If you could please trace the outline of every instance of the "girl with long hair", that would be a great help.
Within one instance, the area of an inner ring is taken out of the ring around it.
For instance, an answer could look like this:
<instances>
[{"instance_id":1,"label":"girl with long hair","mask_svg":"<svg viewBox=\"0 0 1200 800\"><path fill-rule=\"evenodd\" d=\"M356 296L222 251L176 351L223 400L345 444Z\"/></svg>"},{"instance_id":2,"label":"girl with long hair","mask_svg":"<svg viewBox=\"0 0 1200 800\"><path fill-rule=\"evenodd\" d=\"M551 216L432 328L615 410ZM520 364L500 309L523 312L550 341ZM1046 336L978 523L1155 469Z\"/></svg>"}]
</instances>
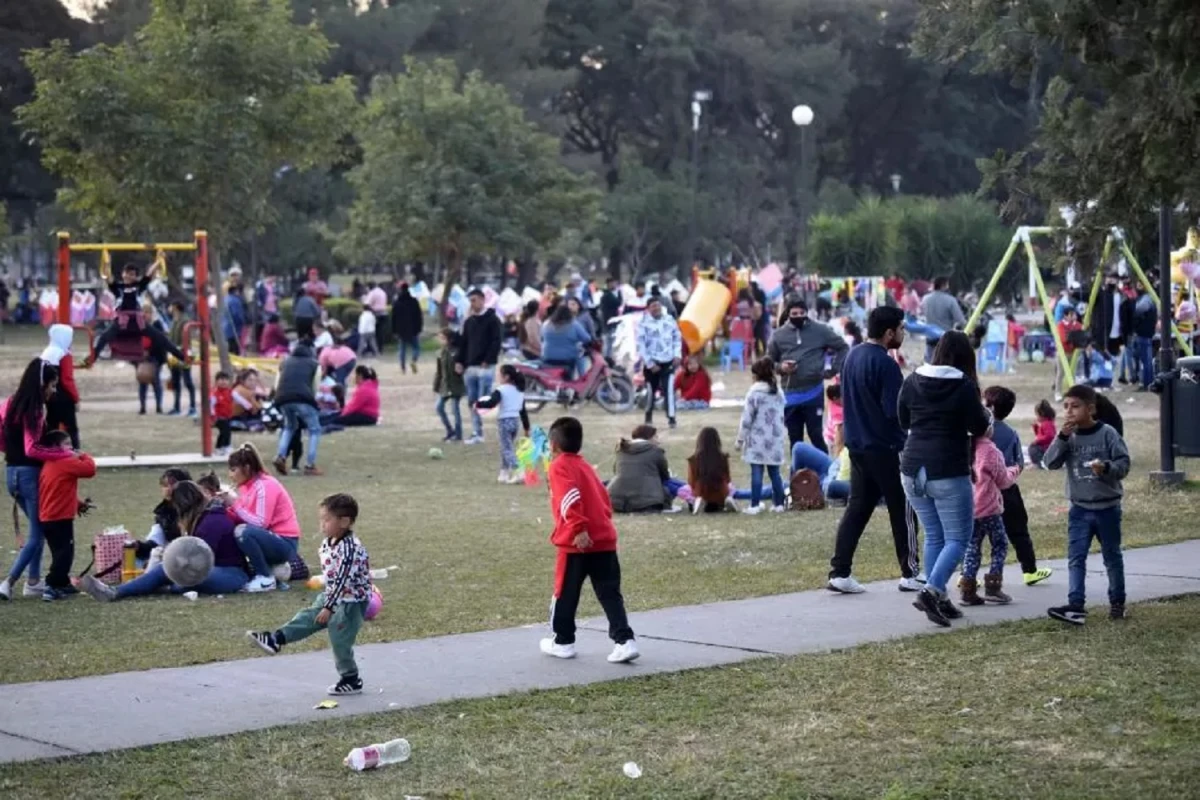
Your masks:
<instances>
[{"instance_id":1,"label":"girl with long hair","mask_svg":"<svg viewBox=\"0 0 1200 800\"><path fill-rule=\"evenodd\" d=\"M728 453L724 452L719 432L714 427L704 427L698 432L694 452L688 459L688 484L694 497L692 513L711 512L723 510L737 510L732 497L731 473Z\"/></svg>"}]
</instances>

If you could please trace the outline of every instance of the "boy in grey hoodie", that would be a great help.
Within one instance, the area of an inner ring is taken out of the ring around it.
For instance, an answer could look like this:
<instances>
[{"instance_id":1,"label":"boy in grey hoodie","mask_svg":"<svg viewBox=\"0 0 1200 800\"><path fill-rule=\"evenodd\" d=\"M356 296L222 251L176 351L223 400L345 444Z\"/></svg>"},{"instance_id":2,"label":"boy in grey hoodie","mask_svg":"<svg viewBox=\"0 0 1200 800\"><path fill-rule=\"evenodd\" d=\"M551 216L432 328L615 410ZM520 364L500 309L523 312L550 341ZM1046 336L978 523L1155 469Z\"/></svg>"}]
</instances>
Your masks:
<instances>
[{"instance_id":1,"label":"boy in grey hoodie","mask_svg":"<svg viewBox=\"0 0 1200 800\"><path fill-rule=\"evenodd\" d=\"M1045 454L1044 463L1051 470L1067 467L1066 491L1070 506L1068 521L1068 562L1069 582L1068 605L1048 609L1049 617L1080 626L1086 622L1085 595L1086 560L1093 536L1099 540L1109 582L1110 619L1122 619L1125 615L1125 592L1123 562L1121 550L1121 502L1123 495L1122 480L1130 470L1130 456L1124 441L1113 428L1096 420L1096 392L1091 387L1076 385L1067 391L1064 397L1065 423Z\"/></svg>"}]
</instances>

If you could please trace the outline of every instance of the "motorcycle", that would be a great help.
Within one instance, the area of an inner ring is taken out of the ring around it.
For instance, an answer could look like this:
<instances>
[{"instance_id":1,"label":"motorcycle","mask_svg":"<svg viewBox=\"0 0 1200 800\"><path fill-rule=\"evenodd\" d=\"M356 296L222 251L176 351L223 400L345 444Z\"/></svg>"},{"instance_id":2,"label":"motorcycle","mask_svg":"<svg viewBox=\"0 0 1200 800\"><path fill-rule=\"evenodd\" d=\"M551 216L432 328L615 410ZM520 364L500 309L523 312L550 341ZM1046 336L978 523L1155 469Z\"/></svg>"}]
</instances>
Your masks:
<instances>
[{"instance_id":1,"label":"motorcycle","mask_svg":"<svg viewBox=\"0 0 1200 800\"><path fill-rule=\"evenodd\" d=\"M591 363L587 373L570 381L564 379L565 370L561 367L543 365L535 361L525 361L514 364L525 381L525 406L531 412L539 411L550 401L567 407L590 400L594 401L609 413L624 413L633 407L634 393L633 384L624 370L596 349L591 354Z\"/></svg>"}]
</instances>

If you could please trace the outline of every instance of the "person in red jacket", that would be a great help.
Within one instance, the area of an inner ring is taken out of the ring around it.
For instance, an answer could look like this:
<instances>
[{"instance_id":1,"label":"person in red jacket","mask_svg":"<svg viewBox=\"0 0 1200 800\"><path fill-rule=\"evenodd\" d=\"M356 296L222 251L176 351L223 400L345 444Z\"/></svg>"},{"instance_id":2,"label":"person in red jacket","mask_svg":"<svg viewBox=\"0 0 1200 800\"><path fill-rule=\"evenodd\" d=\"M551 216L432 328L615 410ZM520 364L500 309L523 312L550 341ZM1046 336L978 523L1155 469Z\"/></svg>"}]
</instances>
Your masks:
<instances>
[{"instance_id":1,"label":"person in red jacket","mask_svg":"<svg viewBox=\"0 0 1200 800\"><path fill-rule=\"evenodd\" d=\"M583 432L581 423L575 417L560 417L551 426L549 436L552 458L548 471L548 478L554 527L550 539L557 549L554 597L551 608L553 637L541 639L541 652L554 657L567 659L575 657L575 616L583 584L588 577L609 622L609 634L616 645L608 657L610 663L628 663L638 658L640 654L627 619L620 583L620 567L617 555L617 537L608 493L595 470L581 455Z\"/></svg>"},{"instance_id":2,"label":"person in red jacket","mask_svg":"<svg viewBox=\"0 0 1200 800\"><path fill-rule=\"evenodd\" d=\"M712 398L712 386L711 379L698 356L690 354L685 363L676 374L675 385L679 397L676 407L682 409L702 410L709 408Z\"/></svg>"},{"instance_id":3,"label":"person in red jacket","mask_svg":"<svg viewBox=\"0 0 1200 800\"><path fill-rule=\"evenodd\" d=\"M73 521L76 516L83 513L90 507L89 502L78 499L77 490L78 479L95 477L97 467L91 456L84 452L74 456L45 462L39 475L39 517L43 534L51 552L51 565L46 577L42 600L49 601L61 599L75 592L69 578L74 555ZM69 433L59 430L52 430L43 435L40 443L42 447L53 450L72 451Z\"/></svg>"},{"instance_id":4,"label":"person in red jacket","mask_svg":"<svg viewBox=\"0 0 1200 800\"><path fill-rule=\"evenodd\" d=\"M1063 353L1069 361L1077 346L1071 343L1071 334L1082 330L1082 325L1079 320L1077 311L1073 308L1067 308L1062 319L1057 325L1058 337L1063 346ZM1056 403L1062 400L1063 371L1060 359L1056 357L1054 361L1055 371L1053 389Z\"/></svg>"},{"instance_id":5,"label":"person in red jacket","mask_svg":"<svg viewBox=\"0 0 1200 800\"><path fill-rule=\"evenodd\" d=\"M234 409L232 378L228 372L220 371L215 376L215 385L212 391L211 403L214 423L219 432L215 446L215 455L228 455L230 451L232 434L232 421Z\"/></svg>"}]
</instances>

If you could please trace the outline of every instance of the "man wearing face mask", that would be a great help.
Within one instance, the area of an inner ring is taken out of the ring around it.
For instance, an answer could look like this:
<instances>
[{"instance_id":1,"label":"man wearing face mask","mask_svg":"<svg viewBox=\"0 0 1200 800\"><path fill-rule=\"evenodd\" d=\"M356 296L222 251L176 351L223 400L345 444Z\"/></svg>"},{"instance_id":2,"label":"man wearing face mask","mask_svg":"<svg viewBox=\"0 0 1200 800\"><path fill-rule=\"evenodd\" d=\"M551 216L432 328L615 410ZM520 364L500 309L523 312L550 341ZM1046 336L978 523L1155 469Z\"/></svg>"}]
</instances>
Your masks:
<instances>
[{"instance_id":1,"label":"man wearing face mask","mask_svg":"<svg viewBox=\"0 0 1200 800\"><path fill-rule=\"evenodd\" d=\"M828 452L823 436L824 386L827 353L832 356L831 370L835 374L840 372L843 361L849 348L844 339L826 325L809 320L806 302L800 299L792 299L787 306L787 323L776 330L771 337L768 348L768 355L776 364L781 377L780 386L785 396L785 418L791 446L803 440L806 427L811 444L824 452Z\"/></svg>"}]
</instances>

